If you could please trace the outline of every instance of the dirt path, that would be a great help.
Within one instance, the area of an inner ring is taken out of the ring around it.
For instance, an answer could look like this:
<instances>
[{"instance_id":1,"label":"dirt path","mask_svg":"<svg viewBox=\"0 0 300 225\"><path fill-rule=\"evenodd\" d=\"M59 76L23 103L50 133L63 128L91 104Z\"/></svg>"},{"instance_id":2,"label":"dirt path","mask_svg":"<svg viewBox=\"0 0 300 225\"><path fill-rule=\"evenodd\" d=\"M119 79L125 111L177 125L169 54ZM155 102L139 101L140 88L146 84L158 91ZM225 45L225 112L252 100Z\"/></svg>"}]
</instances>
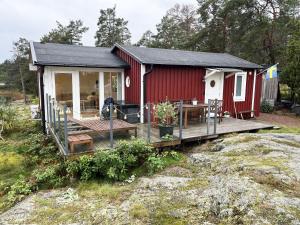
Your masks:
<instances>
[{"instance_id":1,"label":"dirt path","mask_svg":"<svg viewBox=\"0 0 300 225\"><path fill-rule=\"evenodd\" d=\"M36 193L0 216L0 224L66 224L70 225L97 224L201 224L205 225L222 224L255 224L264 225L275 224L296 225L300 223L300 135L286 134L239 134L199 146L193 148L187 155L186 162L175 167L167 168L159 174L149 177L142 177L129 184L115 184L111 186L99 186L93 187L87 183L86 188L62 189Z\"/></svg>"}]
</instances>

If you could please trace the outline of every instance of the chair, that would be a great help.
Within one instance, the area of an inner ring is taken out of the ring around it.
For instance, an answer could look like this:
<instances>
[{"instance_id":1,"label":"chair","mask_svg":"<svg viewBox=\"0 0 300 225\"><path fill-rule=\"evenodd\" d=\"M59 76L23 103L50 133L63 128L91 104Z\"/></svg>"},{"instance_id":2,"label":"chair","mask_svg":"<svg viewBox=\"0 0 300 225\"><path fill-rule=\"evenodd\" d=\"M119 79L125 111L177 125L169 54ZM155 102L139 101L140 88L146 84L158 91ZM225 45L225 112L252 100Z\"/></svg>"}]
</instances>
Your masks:
<instances>
[{"instance_id":1,"label":"chair","mask_svg":"<svg viewBox=\"0 0 300 225\"><path fill-rule=\"evenodd\" d=\"M219 119L219 123L223 121L224 112L223 111L223 100L214 99L210 99L210 115L208 115L208 106L205 113L206 117L207 120L208 116L211 118L215 117L215 111L217 114L217 118Z\"/></svg>"}]
</instances>

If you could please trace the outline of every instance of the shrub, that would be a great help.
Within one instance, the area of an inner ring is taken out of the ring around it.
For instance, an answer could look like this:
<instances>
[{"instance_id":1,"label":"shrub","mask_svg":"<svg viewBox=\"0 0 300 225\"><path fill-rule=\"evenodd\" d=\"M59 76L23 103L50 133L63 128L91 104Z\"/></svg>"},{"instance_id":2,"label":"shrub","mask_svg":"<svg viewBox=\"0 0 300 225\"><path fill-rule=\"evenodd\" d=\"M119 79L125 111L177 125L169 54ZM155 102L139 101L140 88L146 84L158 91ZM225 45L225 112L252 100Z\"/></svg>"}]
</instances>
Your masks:
<instances>
[{"instance_id":1,"label":"shrub","mask_svg":"<svg viewBox=\"0 0 300 225\"><path fill-rule=\"evenodd\" d=\"M7 132L15 128L18 124L16 109L10 106L4 105L0 105L0 120L3 124L3 128L4 132Z\"/></svg>"},{"instance_id":2,"label":"shrub","mask_svg":"<svg viewBox=\"0 0 300 225\"><path fill-rule=\"evenodd\" d=\"M155 154L152 154L152 155L148 157L147 162L147 167L149 174L152 174L164 168L165 164L162 157Z\"/></svg>"},{"instance_id":3,"label":"shrub","mask_svg":"<svg viewBox=\"0 0 300 225\"><path fill-rule=\"evenodd\" d=\"M21 200L27 195L31 193L33 188L33 185L26 181L24 177L22 176L20 176L18 180L12 185L9 192L8 193L8 200L10 204L14 203Z\"/></svg>"},{"instance_id":4,"label":"shrub","mask_svg":"<svg viewBox=\"0 0 300 225\"><path fill-rule=\"evenodd\" d=\"M33 176L35 177L36 181L40 186L55 187L59 187L63 185L65 181L66 178L64 173L65 169L63 164L57 164L55 165L48 165L47 167L43 168L35 169L37 170L33 171Z\"/></svg>"},{"instance_id":5,"label":"shrub","mask_svg":"<svg viewBox=\"0 0 300 225\"><path fill-rule=\"evenodd\" d=\"M266 113L270 113L274 111L274 108L268 101L264 100L261 102L261 104L260 108L261 112Z\"/></svg>"}]
</instances>

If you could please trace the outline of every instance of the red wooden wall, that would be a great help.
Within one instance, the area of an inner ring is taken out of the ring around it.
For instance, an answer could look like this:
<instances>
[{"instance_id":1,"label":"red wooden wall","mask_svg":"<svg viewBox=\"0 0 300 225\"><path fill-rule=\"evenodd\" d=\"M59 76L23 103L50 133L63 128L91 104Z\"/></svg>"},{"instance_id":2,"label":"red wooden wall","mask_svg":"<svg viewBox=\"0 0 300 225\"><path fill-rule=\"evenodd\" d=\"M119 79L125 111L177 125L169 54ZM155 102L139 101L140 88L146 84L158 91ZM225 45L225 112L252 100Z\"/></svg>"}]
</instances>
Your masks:
<instances>
[{"instance_id":1,"label":"red wooden wall","mask_svg":"<svg viewBox=\"0 0 300 225\"><path fill-rule=\"evenodd\" d=\"M126 62L130 65L130 68L125 69L125 75L124 80L128 75L130 78L130 87L126 87L126 84L125 87L125 98L126 102L136 104L140 104L140 82L141 82L140 78L141 64L132 57L119 49L115 49L115 54L117 55Z\"/></svg>"},{"instance_id":2,"label":"red wooden wall","mask_svg":"<svg viewBox=\"0 0 300 225\"><path fill-rule=\"evenodd\" d=\"M233 99L232 95L234 91L235 76L231 76L227 79L225 74L224 82L223 99L223 103L224 111L229 111L232 115L235 113ZM247 111L251 110L252 103L253 83L254 76L254 72L253 70L249 70L247 71L246 92L245 97L245 101L237 102L235 103L236 109L237 112L242 111ZM255 105L254 109L255 111L255 116L259 116L260 99L261 89L261 77L259 74L256 79L255 103ZM250 74L249 72L251 72L251 76Z\"/></svg>"},{"instance_id":3,"label":"red wooden wall","mask_svg":"<svg viewBox=\"0 0 300 225\"><path fill-rule=\"evenodd\" d=\"M154 65L152 72L146 75L145 80L147 85L146 88L146 102L157 103L161 101L170 100L191 100L195 98L203 103L204 100L205 83L203 81L205 74L205 70L201 68L197 67L169 66L164 66ZM147 66L147 70L149 69Z\"/></svg>"}]
</instances>

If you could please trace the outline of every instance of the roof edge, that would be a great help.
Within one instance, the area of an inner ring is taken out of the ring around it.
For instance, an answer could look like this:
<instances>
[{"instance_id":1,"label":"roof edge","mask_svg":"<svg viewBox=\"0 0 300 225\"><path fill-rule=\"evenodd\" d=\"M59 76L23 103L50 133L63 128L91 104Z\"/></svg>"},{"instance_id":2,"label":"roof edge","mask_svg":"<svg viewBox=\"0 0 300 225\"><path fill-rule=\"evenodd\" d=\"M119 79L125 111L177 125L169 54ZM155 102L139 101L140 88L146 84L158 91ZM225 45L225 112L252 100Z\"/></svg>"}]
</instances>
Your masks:
<instances>
[{"instance_id":1,"label":"roof edge","mask_svg":"<svg viewBox=\"0 0 300 225\"><path fill-rule=\"evenodd\" d=\"M30 46L32 61L33 65L35 65L37 63L37 59L34 47L34 42L32 41L30 41Z\"/></svg>"},{"instance_id":2,"label":"roof edge","mask_svg":"<svg viewBox=\"0 0 300 225\"><path fill-rule=\"evenodd\" d=\"M116 45L115 43L111 50L111 53L113 53L113 51L117 48L121 49L123 51L138 61L139 63L144 64L145 64L140 58L133 54L122 46L120 44L116 43Z\"/></svg>"}]
</instances>

